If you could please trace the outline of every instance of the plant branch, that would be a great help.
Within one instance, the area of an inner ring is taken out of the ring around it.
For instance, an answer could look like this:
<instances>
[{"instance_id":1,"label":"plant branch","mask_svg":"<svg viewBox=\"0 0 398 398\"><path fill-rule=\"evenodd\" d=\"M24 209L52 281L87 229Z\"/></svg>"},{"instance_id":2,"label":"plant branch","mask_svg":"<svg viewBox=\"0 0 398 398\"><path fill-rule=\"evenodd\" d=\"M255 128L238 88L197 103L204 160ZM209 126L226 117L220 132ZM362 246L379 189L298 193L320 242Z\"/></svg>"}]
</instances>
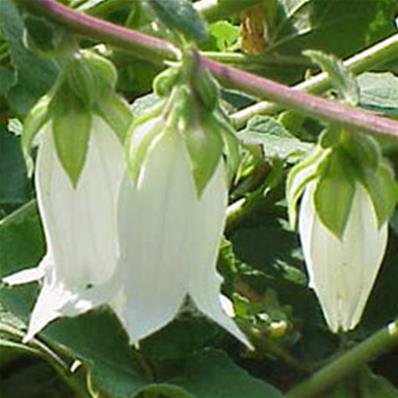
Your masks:
<instances>
[{"instance_id":1,"label":"plant branch","mask_svg":"<svg viewBox=\"0 0 398 398\"><path fill-rule=\"evenodd\" d=\"M379 65L384 64L398 57L398 33L370 47L346 60L344 63L347 68L355 74L359 74L364 72ZM277 112L282 109L281 105L265 101L263 101L239 111L232 115L232 121L237 128L245 125L248 120L255 115L262 114L272 114ZM331 88L332 83L327 73L320 73L315 76L294 86L296 90L315 94L319 94Z\"/></svg>"},{"instance_id":2,"label":"plant branch","mask_svg":"<svg viewBox=\"0 0 398 398\"><path fill-rule=\"evenodd\" d=\"M132 51L139 57L145 58L157 63L161 63L166 59L177 59L179 50L170 43L161 39L105 21L92 16L81 13L61 4L54 0L13 0L17 3L24 5L33 11L36 11L47 16L52 20L59 23L66 28L77 34L89 37L96 40L107 42L113 45Z\"/></svg>"},{"instance_id":3,"label":"plant branch","mask_svg":"<svg viewBox=\"0 0 398 398\"><path fill-rule=\"evenodd\" d=\"M267 97L271 100L283 106L324 121L337 123L351 127L362 131L389 135L398 137L398 123L394 121L367 111L347 106L334 101L296 90L292 88L265 78L257 76L241 70L201 57L200 59L203 66L207 68L225 85L240 90L258 97Z\"/></svg>"},{"instance_id":4,"label":"plant branch","mask_svg":"<svg viewBox=\"0 0 398 398\"><path fill-rule=\"evenodd\" d=\"M340 123L362 131L398 136L398 122L379 116L363 110L353 108L291 88L264 78L221 64L203 57L199 57L200 63L211 71L222 83L262 98L266 98L288 108L328 122ZM14 0L44 14L76 33L84 35L136 52L140 56L155 58L162 63L163 58L174 59L178 56L178 50L172 45L166 41L98 19L94 17L82 14L58 3L54 0ZM394 39L391 47L396 48Z\"/></svg>"},{"instance_id":5,"label":"plant branch","mask_svg":"<svg viewBox=\"0 0 398 398\"><path fill-rule=\"evenodd\" d=\"M310 398L315 397L345 378L350 374L356 371L363 364L367 363L390 350L398 344L398 320L397 320L373 335L317 372L310 378L292 389L284 396L287 398Z\"/></svg>"}]
</instances>

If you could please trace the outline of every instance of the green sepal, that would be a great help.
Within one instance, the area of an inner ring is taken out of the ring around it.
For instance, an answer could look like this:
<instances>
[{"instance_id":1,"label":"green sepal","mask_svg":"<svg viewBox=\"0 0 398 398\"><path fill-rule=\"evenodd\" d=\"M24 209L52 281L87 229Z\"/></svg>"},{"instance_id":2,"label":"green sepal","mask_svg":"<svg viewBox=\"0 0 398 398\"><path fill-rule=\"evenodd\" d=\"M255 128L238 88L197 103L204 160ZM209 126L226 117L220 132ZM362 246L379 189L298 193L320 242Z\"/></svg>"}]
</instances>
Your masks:
<instances>
[{"instance_id":1,"label":"green sepal","mask_svg":"<svg viewBox=\"0 0 398 398\"><path fill-rule=\"evenodd\" d=\"M328 126L321 134L319 138L319 143L321 147L326 149L328 148L332 148L338 146L341 142L343 134L342 130L340 126L335 125L331 124L333 125Z\"/></svg>"},{"instance_id":2,"label":"green sepal","mask_svg":"<svg viewBox=\"0 0 398 398\"><path fill-rule=\"evenodd\" d=\"M323 225L333 233L337 238L342 239L352 205L355 192L355 184L354 173L351 172L354 166L351 160L342 150L337 149L329 153L327 160L322 165L322 171L317 182L314 193L314 199L315 209Z\"/></svg>"},{"instance_id":3,"label":"green sepal","mask_svg":"<svg viewBox=\"0 0 398 398\"><path fill-rule=\"evenodd\" d=\"M83 169L88 149L92 120L92 115L90 111L81 104L79 100L73 96L69 96L64 112L53 113L52 118L52 131L56 150L59 160L71 182L73 187L76 188L80 176Z\"/></svg>"},{"instance_id":4,"label":"green sepal","mask_svg":"<svg viewBox=\"0 0 398 398\"><path fill-rule=\"evenodd\" d=\"M125 150L127 161L127 167L129 178L135 186L138 182L142 166L145 162L146 158L154 144L156 139L165 133L165 120L156 112L149 112L148 114L144 115L133 122L128 130L125 145ZM151 118L159 118L158 122L153 125L149 130L142 134L139 138L136 133L137 129L141 125L148 122Z\"/></svg>"},{"instance_id":5,"label":"green sepal","mask_svg":"<svg viewBox=\"0 0 398 398\"><path fill-rule=\"evenodd\" d=\"M220 125L217 119L205 109L197 105L195 101L190 98L186 98L186 105L181 115L183 123L179 128L185 143L188 153L191 165L193 175L198 195L200 197L220 162L222 157L223 145L223 141L221 136Z\"/></svg>"},{"instance_id":6,"label":"green sepal","mask_svg":"<svg viewBox=\"0 0 398 398\"><path fill-rule=\"evenodd\" d=\"M361 175L361 180L371 198L377 216L379 228L380 227L389 220L393 213L398 199L398 188L392 168L386 161L383 161L377 170L366 167Z\"/></svg>"},{"instance_id":7,"label":"green sepal","mask_svg":"<svg viewBox=\"0 0 398 398\"><path fill-rule=\"evenodd\" d=\"M106 86L108 88L115 88L118 79L117 70L113 63L108 59L92 51L83 51L83 57L82 59L90 65L93 71L98 77Z\"/></svg>"},{"instance_id":8,"label":"green sepal","mask_svg":"<svg viewBox=\"0 0 398 398\"><path fill-rule=\"evenodd\" d=\"M28 114L24 122L23 132L21 138L22 150L26 165L29 178L33 172L33 161L31 155L31 150L34 139L37 134L41 129L49 120L49 105L51 100L49 96L43 96L36 104L31 110Z\"/></svg>"},{"instance_id":9,"label":"green sepal","mask_svg":"<svg viewBox=\"0 0 398 398\"><path fill-rule=\"evenodd\" d=\"M171 92L178 80L180 75L180 68L175 67L171 67L163 71L156 76L153 83L153 90L156 95L160 97L164 97L170 95Z\"/></svg>"},{"instance_id":10,"label":"green sepal","mask_svg":"<svg viewBox=\"0 0 398 398\"><path fill-rule=\"evenodd\" d=\"M95 108L95 112L101 117L102 117L115 133L123 144L125 141L128 129L133 120L133 115L127 102L111 90L108 90L102 98L97 101Z\"/></svg>"},{"instance_id":11,"label":"green sepal","mask_svg":"<svg viewBox=\"0 0 398 398\"><path fill-rule=\"evenodd\" d=\"M202 104L210 111L215 110L218 104L219 94L219 89L217 83L208 70L203 68L199 68L193 76L191 76L192 86L194 92L199 99Z\"/></svg>"},{"instance_id":12,"label":"green sepal","mask_svg":"<svg viewBox=\"0 0 398 398\"><path fill-rule=\"evenodd\" d=\"M97 76L93 72L89 64L85 62L79 57L77 57L70 61L68 65L63 86L68 85L73 92L73 95L79 97L83 103L91 107L101 95L100 84L101 84Z\"/></svg>"},{"instance_id":13,"label":"green sepal","mask_svg":"<svg viewBox=\"0 0 398 398\"><path fill-rule=\"evenodd\" d=\"M362 133L355 132L355 133L346 132L345 138L343 144L344 148L351 156L355 158L356 162L366 167L376 170L382 160L382 152L379 144L374 138Z\"/></svg>"},{"instance_id":14,"label":"green sepal","mask_svg":"<svg viewBox=\"0 0 398 398\"><path fill-rule=\"evenodd\" d=\"M297 219L297 207L298 201L302 194L306 185L317 177L317 169L321 160L327 155L328 151L323 149L318 145L307 157L293 167L290 171L287 177L286 190L286 195L288 207L288 215L290 228L293 230L295 228Z\"/></svg>"},{"instance_id":15,"label":"green sepal","mask_svg":"<svg viewBox=\"0 0 398 398\"><path fill-rule=\"evenodd\" d=\"M66 81L69 86L77 97L79 97L86 105L91 107L100 99L104 96L106 91L115 86L117 79L117 73L115 68L111 62L104 58L89 51L84 51L76 54L73 59L68 62L66 73Z\"/></svg>"}]
</instances>

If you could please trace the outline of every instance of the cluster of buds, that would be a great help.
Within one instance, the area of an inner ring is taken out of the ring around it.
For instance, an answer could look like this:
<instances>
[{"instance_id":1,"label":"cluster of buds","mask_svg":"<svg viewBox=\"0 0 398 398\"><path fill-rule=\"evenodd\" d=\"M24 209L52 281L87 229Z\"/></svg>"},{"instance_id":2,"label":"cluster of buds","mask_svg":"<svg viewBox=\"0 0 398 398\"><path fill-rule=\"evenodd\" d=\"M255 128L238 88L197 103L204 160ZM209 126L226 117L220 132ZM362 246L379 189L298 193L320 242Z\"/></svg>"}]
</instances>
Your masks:
<instances>
[{"instance_id":1,"label":"cluster of buds","mask_svg":"<svg viewBox=\"0 0 398 398\"><path fill-rule=\"evenodd\" d=\"M222 277L215 271L218 249L225 221L228 196L228 180L237 162L238 144L233 132L217 108L217 87L207 71L200 71L199 85L192 83L186 68L172 68L156 80L157 93L163 96L161 103L133 121L128 105L114 93L116 71L110 62L97 54L87 51L78 51L67 63L52 91L38 102L27 118L22 141L27 164L33 165L30 155L32 144L40 139L35 169L35 181L38 204L47 244L47 252L37 268L22 271L2 279L9 286L41 280L42 287L32 313L26 339L30 339L50 322L61 316L75 316L103 304L109 305L119 316L134 344L164 326L175 317L186 298L190 297L199 310L249 346L249 342L230 317L230 303L220 292Z\"/></svg>"},{"instance_id":2,"label":"cluster of buds","mask_svg":"<svg viewBox=\"0 0 398 398\"><path fill-rule=\"evenodd\" d=\"M332 332L349 331L356 327L361 318L379 270L386 248L388 232L388 221L394 209L397 198L397 189L393 171L387 161L383 159L377 142L363 134L330 128L322 136L319 144L309 156L291 170L287 184L287 197L289 205L289 214L292 227L296 224L296 209L299 198L302 196L299 214L299 233L309 277L309 284L314 290L320 302L327 323Z\"/></svg>"}]
</instances>

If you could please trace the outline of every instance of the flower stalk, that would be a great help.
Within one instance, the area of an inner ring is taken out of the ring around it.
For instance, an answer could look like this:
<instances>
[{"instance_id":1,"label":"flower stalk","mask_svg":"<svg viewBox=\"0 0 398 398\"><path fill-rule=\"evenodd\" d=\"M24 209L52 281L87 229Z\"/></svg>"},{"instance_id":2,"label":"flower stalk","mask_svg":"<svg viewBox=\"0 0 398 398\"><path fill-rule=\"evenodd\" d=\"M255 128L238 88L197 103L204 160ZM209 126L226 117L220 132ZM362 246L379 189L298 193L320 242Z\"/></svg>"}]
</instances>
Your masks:
<instances>
[{"instance_id":1,"label":"flower stalk","mask_svg":"<svg viewBox=\"0 0 398 398\"><path fill-rule=\"evenodd\" d=\"M394 348L398 343L398 321L394 321L343 355L311 376L309 379L298 385L288 392L285 396L287 398L309 398L316 397L320 394L360 368L363 365L373 360Z\"/></svg>"}]
</instances>

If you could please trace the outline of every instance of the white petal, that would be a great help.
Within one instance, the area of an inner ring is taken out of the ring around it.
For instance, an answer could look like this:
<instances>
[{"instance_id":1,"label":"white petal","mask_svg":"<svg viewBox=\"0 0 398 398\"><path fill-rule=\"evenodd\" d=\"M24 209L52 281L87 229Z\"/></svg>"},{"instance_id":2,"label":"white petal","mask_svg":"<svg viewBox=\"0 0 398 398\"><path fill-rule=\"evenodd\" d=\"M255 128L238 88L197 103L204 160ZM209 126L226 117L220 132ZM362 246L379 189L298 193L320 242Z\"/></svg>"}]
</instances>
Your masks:
<instances>
[{"instance_id":1,"label":"white petal","mask_svg":"<svg viewBox=\"0 0 398 398\"><path fill-rule=\"evenodd\" d=\"M85 164L76 189L73 188L56 155L52 134L46 134L39 150L36 179L39 208L43 220L48 248L52 251L57 269L67 281L67 283L77 287L83 287L87 284L97 284L107 280L112 274L115 268L115 254L118 246L115 237L116 226L115 207L117 194L121 180L123 168L121 145L116 136L99 117L93 119L93 133L90 138L90 144Z\"/></svg>"},{"instance_id":2,"label":"white petal","mask_svg":"<svg viewBox=\"0 0 398 398\"><path fill-rule=\"evenodd\" d=\"M136 342L167 324L177 313L187 292L189 265L187 260L190 256L189 249L185 243L191 221L190 214L196 199L187 167L184 151L175 134L166 134L155 145L146 160L142 176L137 187L133 187L126 175L122 186L119 205L119 228L120 262L126 271L126 301L125 322L132 342Z\"/></svg>"},{"instance_id":3,"label":"white petal","mask_svg":"<svg viewBox=\"0 0 398 398\"><path fill-rule=\"evenodd\" d=\"M216 272L216 265L220 240L224 227L228 194L225 179L224 166L222 161L206 187L191 214L192 227L190 230L190 240L188 244L190 247L190 269L189 292L198 309L248 346L251 347L251 345L245 336L223 309L222 303L220 297L220 291L222 280L221 276Z\"/></svg>"},{"instance_id":4,"label":"white petal","mask_svg":"<svg viewBox=\"0 0 398 398\"><path fill-rule=\"evenodd\" d=\"M73 188L56 155L53 139L49 125L43 135L43 140L40 146L36 168L36 184L39 210L43 222L47 245L47 254L39 267L35 276L33 271L29 270L8 278L9 281L27 282L38 277L44 277L42 288L32 313L27 339L30 338L52 320L63 315L72 316L88 310L100 304L112 301L112 296L117 294L116 265L118 250L116 229L116 210L117 196L123 173L123 157L121 144L116 136L100 118L94 118L86 161L76 189Z\"/></svg>"},{"instance_id":5,"label":"white petal","mask_svg":"<svg viewBox=\"0 0 398 398\"><path fill-rule=\"evenodd\" d=\"M386 222L379 230L377 218L371 199L369 195L362 185L358 185L354 202L347 228L344 234L343 242L347 256L347 261L353 269L353 272L349 272L346 277L350 282L347 290L351 293L351 304L347 309L347 315L343 328L346 330L353 329L359 322L379 271L386 248L388 235L388 226ZM357 290L353 291L352 286L356 282Z\"/></svg>"},{"instance_id":6,"label":"white petal","mask_svg":"<svg viewBox=\"0 0 398 398\"><path fill-rule=\"evenodd\" d=\"M43 278L44 276L44 271L42 267L35 267L33 268L29 268L13 274L7 277L2 278L2 281L6 284L13 286L37 281Z\"/></svg>"},{"instance_id":7,"label":"white petal","mask_svg":"<svg viewBox=\"0 0 398 398\"><path fill-rule=\"evenodd\" d=\"M379 230L377 224L377 218L369 195L361 185L357 185L352 207L342 240L337 239L330 231L323 226L315 212L312 196L314 185L310 184L305 193L301 203L299 231L307 267L311 278L311 284L317 295L330 330L336 332L340 329L346 331L354 328L360 320L383 258L387 240L387 226L385 225Z\"/></svg>"},{"instance_id":8,"label":"white petal","mask_svg":"<svg viewBox=\"0 0 398 398\"><path fill-rule=\"evenodd\" d=\"M125 294L126 306L124 321L131 339L135 343L164 326L175 317L188 291L200 310L247 344L246 338L224 311L220 299L220 289L221 279L215 269L218 247L224 224L227 198L227 192L224 173L224 168L221 164L199 201L193 178L186 149L180 137L173 133L165 133L154 145L145 162L143 172L136 189L126 177L121 190L119 209L119 234L121 262L126 271L126 289Z\"/></svg>"}]
</instances>

